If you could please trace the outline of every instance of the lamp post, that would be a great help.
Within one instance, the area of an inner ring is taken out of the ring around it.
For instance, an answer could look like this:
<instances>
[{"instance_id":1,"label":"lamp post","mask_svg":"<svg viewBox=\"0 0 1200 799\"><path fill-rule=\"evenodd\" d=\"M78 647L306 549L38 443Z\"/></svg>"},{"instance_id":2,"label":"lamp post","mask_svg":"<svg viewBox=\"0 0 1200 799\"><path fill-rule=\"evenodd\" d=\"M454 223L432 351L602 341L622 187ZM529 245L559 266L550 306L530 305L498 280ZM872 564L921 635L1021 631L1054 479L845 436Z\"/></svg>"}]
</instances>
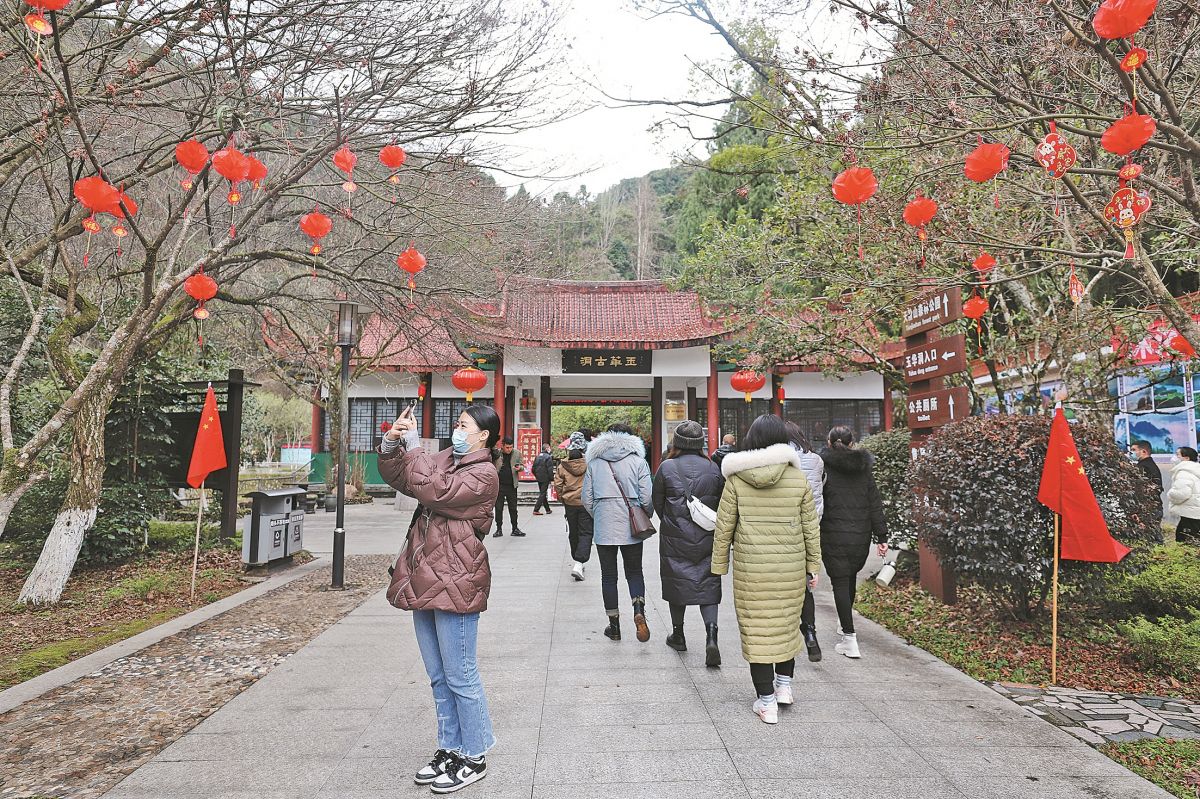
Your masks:
<instances>
[{"instance_id":1,"label":"lamp post","mask_svg":"<svg viewBox=\"0 0 1200 799\"><path fill-rule=\"evenodd\" d=\"M341 361L339 410L341 427L338 443L338 459L335 527L333 537L332 589L344 589L345 532L344 523L345 488L347 460L349 453L349 431L348 394L351 350L357 345L357 334L356 321L359 304L351 301L338 301L337 345L341 350Z\"/></svg>"}]
</instances>

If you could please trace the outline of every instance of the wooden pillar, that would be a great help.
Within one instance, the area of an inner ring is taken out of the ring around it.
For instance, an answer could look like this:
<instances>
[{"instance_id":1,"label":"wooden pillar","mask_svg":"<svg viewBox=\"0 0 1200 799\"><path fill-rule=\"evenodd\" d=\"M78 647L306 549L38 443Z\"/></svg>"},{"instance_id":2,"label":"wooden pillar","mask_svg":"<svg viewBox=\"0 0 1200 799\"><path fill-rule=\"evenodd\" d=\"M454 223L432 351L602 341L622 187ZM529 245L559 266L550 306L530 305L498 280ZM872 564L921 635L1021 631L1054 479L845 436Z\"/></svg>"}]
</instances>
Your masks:
<instances>
[{"instance_id":1,"label":"wooden pillar","mask_svg":"<svg viewBox=\"0 0 1200 799\"><path fill-rule=\"evenodd\" d=\"M770 403L770 413L782 418L783 414L783 404L780 398L780 391L782 386L783 376L772 371L769 382L771 394Z\"/></svg>"},{"instance_id":2,"label":"wooden pillar","mask_svg":"<svg viewBox=\"0 0 1200 799\"><path fill-rule=\"evenodd\" d=\"M425 389L422 401L422 429L421 434L423 438L430 439L434 437L434 418L435 414L432 387L433 372L426 372L419 375L419 379Z\"/></svg>"},{"instance_id":3,"label":"wooden pillar","mask_svg":"<svg viewBox=\"0 0 1200 799\"><path fill-rule=\"evenodd\" d=\"M893 430L894 404L891 390L884 379L884 391L882 405L882 419L884 432Z\"/></svg>"},{"instance_id":4,"label":"wooden pillar","mask_svg":"<svg viewBox=\"0 0 1200 799\"><path fill-rule=\"evenodd\" d=\"M324 412L319 403L319 396L314 396L314 400L312 405L311 424L311 453L314 455L325 450L325 445L323 431Z\"/></svg>"},{"instance_id":5,"label":"wooden pillar","mask_svg":"<svg viewBox=\"0 0 1200 799\"><path fill-rule=\"evenodd\" d=\"M698 402L697 391L694 386L687 387L687 419L694 421L698 421Z\"/></svg>"},{"instance_id":6,"label":"wooden pillar","mask_svg":"<svg viewBox=\"0 0 1200 799\"><path fill-rule=\"evenodd\" d=\"M652 408L652 451L650 460L652 471L657 472L664 447L663 436L663 383L661 377L654 377L651 400Z\"/></svg>"},{"instance_id":7,"label":"wooden pillar","mask_svg":"<svg viewBox=\"0 0 1200 799\"><path fill-rule=\"evenodd\" d=\"M550 441L551 433L551 385L549 376L541 376L539 403L540 421L540 425L542 429L542 438L543 444L554 446L554 442Z\"/></svg>"},{"instance_id":8,"label":"wooden pillar","mask_svg":"<svg viewBox=\"0 0 1200 799\"><path fill-rule=\"evenodd\" d=\"M227 464L224 477L219 487L222 491L221 506L221 526L220 535L223 540L228 540L237 533L237 512L244 388L245 384L243 369L230 369L228 373L226 409L222 419L224 445Z\"/></svg>"},{"instance_id":9,"label":"wooden pillar","mask_svg":"<svg viewBox=\"0 0 1200 799\"><path fill-rule=\"evenodd\" d=\"M515 422L516 418L516 400L517 390L516 386L508 386L505 391L503 406L504 410L501 415L502 423L502 430L506 431L502 435L510 436L515 440L516 426Z\"/></svg>"},{"instance_id":10,"label":"wooden pillar","mask_svg":"<svg viewBox=\"0 0 1200 799\"><path fill-rule=\"evenodd\" d=\"M493 376L493 407L500 419L501 438L510 434L505 432L510 417L506 413L505 405L506 389L503 358L502 354L497 356Z\"/></svg>"},{"instance_id":11,"label":"wooden pillar","mask_svg":"<svg viewBox=\"0 0 1200 799\"><path fill-rule=\"evenodd\" d=\"M718 448L720 444L719 423L719 399L718 395L719 389L716 363L712 361L710 356L710 371L707 388L707 411L708 421L707 428L709 449L710 453Z\"/></svg>"}]
</instances>

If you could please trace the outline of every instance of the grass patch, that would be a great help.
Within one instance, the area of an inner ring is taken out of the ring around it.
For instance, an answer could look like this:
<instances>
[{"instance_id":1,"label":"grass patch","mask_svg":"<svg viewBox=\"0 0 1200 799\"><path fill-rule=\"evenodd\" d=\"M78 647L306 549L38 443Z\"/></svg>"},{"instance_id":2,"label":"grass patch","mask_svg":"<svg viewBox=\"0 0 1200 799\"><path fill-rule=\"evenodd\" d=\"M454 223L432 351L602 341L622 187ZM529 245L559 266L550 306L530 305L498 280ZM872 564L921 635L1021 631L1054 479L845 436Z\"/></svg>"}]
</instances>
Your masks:
<instances>
[{"instance_id":1,"label":"grass patch","mask_svg":"<svg viewBox=\"0 0 1200 799\"><path fill-rule=\"evenodd\" d=\"M130 637L160 624L182 613L183 608L157 613L149 617L115 625L108 629L100 628L93 635L68 639L23 653L6 664L0 665L0 688L12 686L64 665L74 660Z\"/></svg>"},{"instance_id":2,"label":"grass patch","mask_svg":"<svg viewBox=\"0 0 1200 799\"><path fill-rule=\"evenodd\" d=\"M104 592L104 599L112 601L118 601L133 598L145 600L160 594L166 594L171 588L173 581L169 574L159 573L152 573L126 579Z\"/></svg>"},{"instance_id":3,"label":"grass patch","mask_svg":"<svg viewBox=\"0 0 1200 799\"><path fill-rule=\"evenodd\" d=\"M1106 745L1101 750L1109 757L1181 799L1200 799L1200 740L1146 740L1134 742Z\"/></svg>"}]
</instances>

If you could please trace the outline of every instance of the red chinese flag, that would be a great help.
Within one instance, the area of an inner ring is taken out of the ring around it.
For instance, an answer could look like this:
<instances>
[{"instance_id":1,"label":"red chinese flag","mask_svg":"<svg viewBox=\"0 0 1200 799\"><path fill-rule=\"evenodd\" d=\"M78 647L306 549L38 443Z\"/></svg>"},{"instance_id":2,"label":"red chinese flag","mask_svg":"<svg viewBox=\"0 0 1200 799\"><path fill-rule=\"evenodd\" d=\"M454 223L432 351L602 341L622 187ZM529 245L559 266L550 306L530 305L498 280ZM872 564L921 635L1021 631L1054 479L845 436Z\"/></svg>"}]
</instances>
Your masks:
<instances>
[{"instance_id":1,"label":"red chinese flag","mask_svg":"<svg viewBox=\"0 0 1200 799\"><path fill-rule=\"evenodd\" d=\"M1038 495L1039 502L1061 515L1061 558L1071 560L1116 563L1129 553L1130 549L1111 537L1099 506L1084 469L1062 408L1056 410L1052 424L1049 444Z\"/></svg>"},{"instance_id":2,"label":"red chinese flag","mask_svg":"<svg viewBox=\"0 0 1200 799\"><path fill-rule=\"evenodd\" d=\"M199 488L210 473L226 467L227 463L225 455L222 431L214 392L210 384L207 391L187 476L188 484L194 488Z\"/></svg>"}]
</instances>

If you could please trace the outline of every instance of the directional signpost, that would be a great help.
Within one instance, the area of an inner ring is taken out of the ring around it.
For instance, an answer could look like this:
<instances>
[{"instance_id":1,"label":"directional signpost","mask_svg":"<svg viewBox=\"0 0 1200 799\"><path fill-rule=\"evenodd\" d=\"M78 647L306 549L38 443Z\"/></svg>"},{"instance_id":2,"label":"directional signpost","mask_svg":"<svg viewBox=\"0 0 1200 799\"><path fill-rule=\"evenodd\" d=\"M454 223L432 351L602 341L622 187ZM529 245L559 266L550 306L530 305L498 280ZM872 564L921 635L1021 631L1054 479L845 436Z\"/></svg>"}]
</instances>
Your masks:
<instances>
[{"instance_id":1,"label":"directional signpost","mask_svg":"<svg viewBox=\"0 0 1200 799\"><path fill-rule=\"evenodd\" d=\"M926 291L904 308L904 332L906 343L903 365L905 380L909 387L907 415L911 436L911 455L914 460L924 454L926 441L935 428L969 415L971 401L966 387L945 388L944 378L967 369L965 336L961 334L940 338L940 327L963 318L960 290L953 288ZM943 568L936 554L922 540L919 545L921 586L945 603L952 604L956 601L956 581L954 573Z\"/></svg>"}]
</instances>

